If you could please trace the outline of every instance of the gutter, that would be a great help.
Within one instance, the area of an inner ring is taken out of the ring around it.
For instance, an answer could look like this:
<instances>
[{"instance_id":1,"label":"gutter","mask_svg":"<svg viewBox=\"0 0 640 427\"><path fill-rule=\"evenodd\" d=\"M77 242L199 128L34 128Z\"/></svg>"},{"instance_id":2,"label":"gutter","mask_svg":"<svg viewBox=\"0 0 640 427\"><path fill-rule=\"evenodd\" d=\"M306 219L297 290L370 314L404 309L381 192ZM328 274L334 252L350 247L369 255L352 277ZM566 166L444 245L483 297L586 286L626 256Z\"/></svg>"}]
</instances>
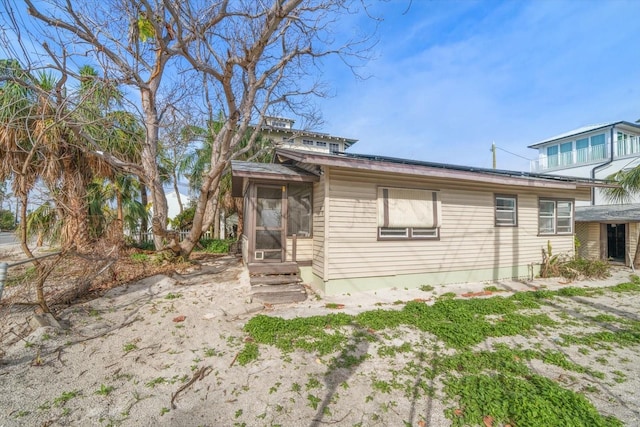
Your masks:
<instances>
[{"instance_id":1,"label":"gutter","mask_svg":"<svg viewBox=\"0 0 640 427\"><path fill-rule=\"evenodd\" d=\"M595 181L595 176L597 171L606 167L612 163L614 159L614 150L613 145L614 147L613 131L616 124L612 124L610 131L610 157L608 161L594 167L591 171L591 178ZM595 187L591 187L591 205L595 205Z\"/></svg>"}]
</instances>

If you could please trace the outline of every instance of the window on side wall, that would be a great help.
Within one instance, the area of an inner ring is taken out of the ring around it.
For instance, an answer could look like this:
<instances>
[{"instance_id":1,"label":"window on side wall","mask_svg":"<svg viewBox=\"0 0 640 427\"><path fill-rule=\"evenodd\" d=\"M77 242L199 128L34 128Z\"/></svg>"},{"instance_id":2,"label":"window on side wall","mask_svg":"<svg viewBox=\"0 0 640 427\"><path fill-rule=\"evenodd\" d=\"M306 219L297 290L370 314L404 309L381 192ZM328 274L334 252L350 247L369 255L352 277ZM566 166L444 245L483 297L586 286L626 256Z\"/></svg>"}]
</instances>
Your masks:
<instances>
[{"instance_id":1,"label":"window on side wall","mask_svg":"<svg viewBox=\"0 0 640 427\"><path fill-rule=\"evenodd\" d=\"M574 213L573 201L569 200L561 200L539 199L539 235L573 234Z\"/></svg>"},{"instance_id":2,"label":"window on side wall","mask_svg":"<svg viewBox=\"0 0 640 427\"><path fill-rule=\"evenodd\" d=\"M430 190L378 187L378 240L407 239L438 239L441 219L441 205L437 191Z\"/></svg>"},{"instance_id":3,"label":"window on side wall","mask_svg":"<svg viewBox=\"0 0 640 427\"><path fill-rule=\"evenodd\" d=\"M514 227L518 225L517 204L517 196L513 195L501 195L495 195L495 226L503 226Z\"/></svg>"},{"instance_id":4,"label":"window on side wall","mask_svg":"<svg viewBox=\"0 0 640 427\"><path fill-rule=\"evenodd\" d=\"M293 183L288 185L288 208L287 235L291 236L295 234L299 237L310 237L312 232L312 184Z\"/></svg>"}]
</instances>

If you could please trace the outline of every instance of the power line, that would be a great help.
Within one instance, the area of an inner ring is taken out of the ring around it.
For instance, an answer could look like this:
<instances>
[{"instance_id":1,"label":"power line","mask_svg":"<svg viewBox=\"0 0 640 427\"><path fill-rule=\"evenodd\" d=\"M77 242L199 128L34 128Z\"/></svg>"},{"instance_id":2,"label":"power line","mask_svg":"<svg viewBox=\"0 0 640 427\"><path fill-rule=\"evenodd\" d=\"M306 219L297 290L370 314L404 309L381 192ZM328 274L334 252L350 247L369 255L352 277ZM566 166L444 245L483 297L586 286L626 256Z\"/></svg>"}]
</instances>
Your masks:
<instances>
[{"instance_id":1,"label":"power line","mask_svg":"<svg viewBox=\"0 0 640 427\"><path fill-rule=\"evenodd\" d=\"M532 161L535 159L531 159L517 154L504 149L500 147L496 146L496 148L502 151L520 158L524 159L525 160Z\"/></svg>"}]
</instances>

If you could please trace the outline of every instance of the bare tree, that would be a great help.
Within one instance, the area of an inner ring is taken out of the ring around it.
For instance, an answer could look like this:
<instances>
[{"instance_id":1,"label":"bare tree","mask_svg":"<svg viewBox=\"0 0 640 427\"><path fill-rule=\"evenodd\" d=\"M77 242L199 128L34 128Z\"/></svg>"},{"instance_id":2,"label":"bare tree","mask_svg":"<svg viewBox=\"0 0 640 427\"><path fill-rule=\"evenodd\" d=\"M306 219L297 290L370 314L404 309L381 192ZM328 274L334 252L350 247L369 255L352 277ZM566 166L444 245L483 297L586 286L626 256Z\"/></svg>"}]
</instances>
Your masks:
<instances>
[{"instance_id":1,"label":"bare tree","mask_svg":"<svg viewBox=\"0 0 640 427\"><path fill-rule=\"evenodd\" d=\"M145 129L140 166L98 149L99 145L78 124L68 124L78 137L87 140L86 149L92 149L113 165L140 176L150 191L154 210L153 225L156 248L161 249L164 239L170 236L167 231L167 204L157 162L160 130L169 117L164 114L167 108L194 91L179 92L174 88L200 86L199 99L192 99L193 104L201 105L213 139L210 167L203 175L191 234L181 243L173 242L168 246L175 252L188 257L203 232L211 226L218 201L220 181L231 160L249 150L257 137L265 115L285 111L312 119L315 112L311 99L327 95L320 79L323 58L336 55L350 69L367 59L372 40L368 35L348 40L331 33L341 26L341 19L361 10L365 5L357 0L217 0L111 0L76 2L65 0L49 0L45 8L25 0L29 14L44 25L43 48L50 54L56 68L64 74L68 64L81 59L102 70L102 75L116 84L127 86L132 109L140 111ZM221 113L224 125L216 133L211 126ZM248 144L240 143L249 134Z\"/></svg>"}]
</instances>

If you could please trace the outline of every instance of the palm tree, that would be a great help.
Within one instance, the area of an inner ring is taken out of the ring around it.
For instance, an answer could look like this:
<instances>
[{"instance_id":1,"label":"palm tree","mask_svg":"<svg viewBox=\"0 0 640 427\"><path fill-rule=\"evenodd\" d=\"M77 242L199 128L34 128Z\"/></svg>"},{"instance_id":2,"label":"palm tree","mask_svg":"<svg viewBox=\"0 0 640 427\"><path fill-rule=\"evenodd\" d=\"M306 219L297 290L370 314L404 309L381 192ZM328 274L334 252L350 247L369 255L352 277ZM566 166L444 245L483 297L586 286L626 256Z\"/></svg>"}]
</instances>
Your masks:
<instances>
[{"instance_id":1,"label":"palm tree","mask_svg":"<svg viewBox=\"0 0 640 427\"><path fill-rule=\"evenodd\" d=\"M626 170L621 170L609 176L607 180L617 184L618 186L611 188L604 189L605 196L608 201L616 203L627 203L631 200L633 196L640 195L640 165L634 168ZM640 268L640 237L637 241L637 245L633 262L635 268Z\"/></svg>"}]
</instances>

